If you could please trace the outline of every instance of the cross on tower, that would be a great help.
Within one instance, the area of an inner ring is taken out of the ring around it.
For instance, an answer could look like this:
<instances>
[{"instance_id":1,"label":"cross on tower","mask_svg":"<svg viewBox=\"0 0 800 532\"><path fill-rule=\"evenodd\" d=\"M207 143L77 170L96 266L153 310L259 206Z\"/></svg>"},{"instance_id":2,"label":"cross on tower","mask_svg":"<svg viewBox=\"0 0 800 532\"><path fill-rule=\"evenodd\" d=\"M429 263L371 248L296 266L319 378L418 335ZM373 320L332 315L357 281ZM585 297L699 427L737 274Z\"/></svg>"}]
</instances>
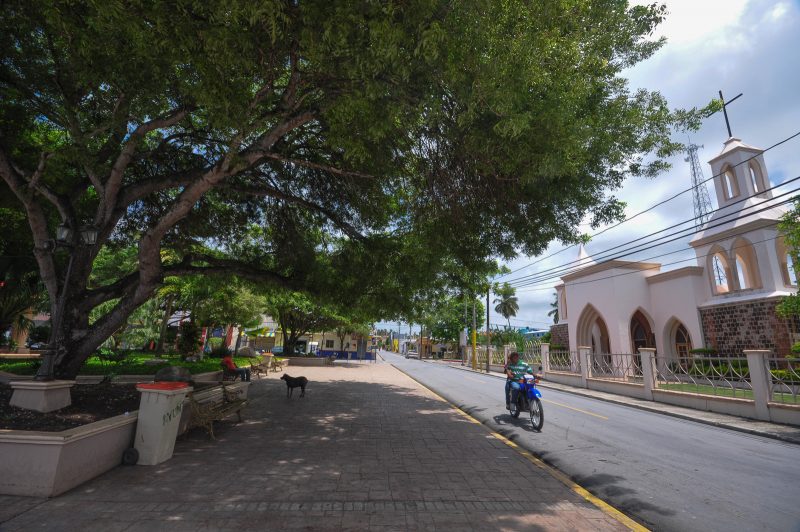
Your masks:
<instances>
[{"instance_id":1,"label":"cross on tower","mask_svg":"<svg viewBox=\"0 0 800 532\"><path fill-rule=\"evenodd\" d=\"M723 96L721 89L719 92L720 99L722 103L722 108L726 124L729 137L733 136L732 134L728 116L727 113L727 105L728 105L743 95L742 92L726 103Z\"/></svg>"}]
</instances>

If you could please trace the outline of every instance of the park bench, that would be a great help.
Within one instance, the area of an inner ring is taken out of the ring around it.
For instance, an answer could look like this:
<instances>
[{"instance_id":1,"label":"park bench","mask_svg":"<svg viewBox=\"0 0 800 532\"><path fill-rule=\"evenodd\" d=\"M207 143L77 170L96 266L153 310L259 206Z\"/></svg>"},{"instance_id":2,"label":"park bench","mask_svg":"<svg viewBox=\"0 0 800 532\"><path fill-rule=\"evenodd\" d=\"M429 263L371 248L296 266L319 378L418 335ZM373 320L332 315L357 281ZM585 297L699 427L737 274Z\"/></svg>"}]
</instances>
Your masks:
<instances>
[{"instance_id":1,"label":"park bench","mask_svg":"<svg viewBox=\"0 0 800 532\"><path fill-rule=\"evenodd\" d=\"M254 364L251 360L250 365L251 373L252 375L256 375L260 378L265 373L265 369L266 370L268 374L268 368L263 367L263 362L262 362L258 364Z\"/></svg>"},{"instance_id":2,"label":"park bench","mask_svg":"<svg viewBox=\"0 0 800 532\"><path fill-rule=\"evenodd\" d=\"M197 401L192 393L188 394L190 403L191 415L187 430L192 428L199 427L204 429L210 435L211 439L215 439L213 428L214 421L219 421L224 419L235 413L237 414L239 423L242 421L241 411L247 404L247 399L239 399L237 392L230 392L223 386L222 402L216 403L212 402L206 403L201 403Z\"/></svg>"},{"instance_id":3,"label":"park bench","mask_svg":"<svg viewBox=\"0 0 800 532\"><path fill-rule=\"evenodd\" d=\"M239 377L239 373L235 371L231 371L224 363L220 363L222 371L222 382L235 382Z\"/></svg>"},{"instance_id":4,"label":"park bench","mask_svg":"<svg viewBox=\"0 0 800 532\"><path fill-rule=\"evenodd\" d=\"M282 371L283 369L283 362L282 360L278 360L276 357L272 356L270 361L270 369L273 371Z\"/></svg>"}]
</instances>

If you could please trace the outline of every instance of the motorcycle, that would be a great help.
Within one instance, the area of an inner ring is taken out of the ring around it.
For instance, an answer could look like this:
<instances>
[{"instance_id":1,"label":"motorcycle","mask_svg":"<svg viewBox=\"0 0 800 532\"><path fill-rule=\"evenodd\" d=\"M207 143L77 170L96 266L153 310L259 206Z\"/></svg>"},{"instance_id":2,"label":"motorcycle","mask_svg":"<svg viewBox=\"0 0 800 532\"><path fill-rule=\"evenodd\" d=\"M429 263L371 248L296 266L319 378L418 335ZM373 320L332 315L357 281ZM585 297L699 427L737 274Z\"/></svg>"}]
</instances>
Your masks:
<instances>
[{"instance_id":1,"label":"motorcycle","mask_svg":"<svg viewBox=\"0 0 800 532\"><path fill-rule=\"evenodd\" d=\"M540 432L543 425L543 410L540 391L536 386L541 377L527 374L519 380L520 388L516 403L509 403L509 412L513 418L518 418L521 412L526 411L529 413L533 429Z\"/></svg>"}]
</instances>

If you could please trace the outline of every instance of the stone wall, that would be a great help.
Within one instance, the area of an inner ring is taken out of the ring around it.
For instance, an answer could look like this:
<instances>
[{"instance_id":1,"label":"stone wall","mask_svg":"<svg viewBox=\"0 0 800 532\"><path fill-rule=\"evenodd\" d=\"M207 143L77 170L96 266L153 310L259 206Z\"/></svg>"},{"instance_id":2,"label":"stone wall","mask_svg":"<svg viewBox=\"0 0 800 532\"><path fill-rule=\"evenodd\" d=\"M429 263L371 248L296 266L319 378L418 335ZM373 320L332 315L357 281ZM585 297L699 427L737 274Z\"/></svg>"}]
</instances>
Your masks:
<instances>
[{"instance_id":1,"label":"stone wall","mask_svg":"<svg viewBox=\"0 0 800 532\"><path fill-rule=\"evenodd\" d=\"M551 337L550 346L563 346L564 350L569 350L569 343L568 324L565 323L552 325L550 329Z\"/></svg>"},{"instance_id":2,"label":"stone wall","mask_svg":"<svg viewBox=\"0 0 800 532\"><path fill-rule=\"evenodd\" d=\"M797 334L800 329L797 318L787 319L779 318L774 310L781 298L772 298L729 304L723 304L699 309L704 338L705 347L715 348L720 356L743 356L742 351L746 349L770 349L778 355L788 354L792 345L797 339Z\"/></svg>"}]
</instances>

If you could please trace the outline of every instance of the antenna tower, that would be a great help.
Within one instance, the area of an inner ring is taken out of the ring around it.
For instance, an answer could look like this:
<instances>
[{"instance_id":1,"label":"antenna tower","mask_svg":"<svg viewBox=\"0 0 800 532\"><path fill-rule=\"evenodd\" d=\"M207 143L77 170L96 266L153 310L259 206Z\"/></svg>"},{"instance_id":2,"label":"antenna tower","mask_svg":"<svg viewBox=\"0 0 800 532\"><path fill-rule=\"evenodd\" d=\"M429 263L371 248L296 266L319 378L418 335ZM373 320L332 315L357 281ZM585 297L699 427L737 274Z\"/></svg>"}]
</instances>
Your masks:
<instances>
[{"instance_id":1,"label":"antenna tower","mask_svg":"<svg viewBox=\"0 0 800 532\"><path fill-rule=\"evenodd\" d=\"M684 161L690 162L693 192L693 201L695 220L695 227L697 231L707 222L713 209L708 191L704 182L704 178L697 153L698 149L702 147L695 144L690 144L687 148L688 156Z\"/></svg>"}]
</instances>

